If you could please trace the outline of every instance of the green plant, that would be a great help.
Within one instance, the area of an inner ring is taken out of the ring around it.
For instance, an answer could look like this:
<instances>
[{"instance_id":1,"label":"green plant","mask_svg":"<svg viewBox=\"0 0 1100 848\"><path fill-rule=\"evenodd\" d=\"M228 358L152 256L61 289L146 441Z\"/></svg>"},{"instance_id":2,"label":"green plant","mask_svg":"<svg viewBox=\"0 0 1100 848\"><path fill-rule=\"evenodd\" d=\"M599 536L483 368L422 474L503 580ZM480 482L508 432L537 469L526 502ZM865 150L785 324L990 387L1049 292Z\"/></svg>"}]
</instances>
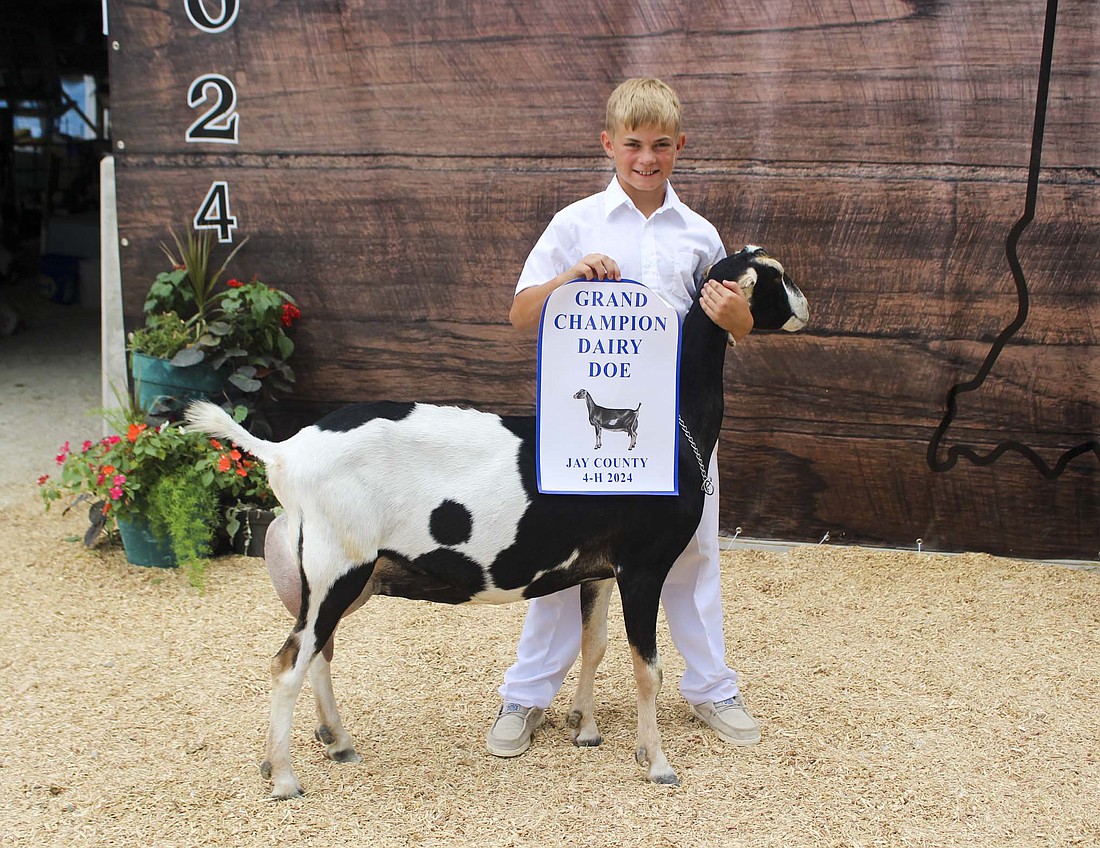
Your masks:
<instances>
[{"instance_id":1,"label":"green plant","mask_svg":"<svg viewBox=\"0 0 1100 848\"><path fill-rule=\"evenodd\" d=\"M202 588L205 572L205 563L211 552L219 515L219 501L217 489L203 483L197 468L176 470L160 478L149 487L146 506L146 515L154 532L167 538L179 566L184 568L190 582L197 588Z\"/></svg>"},{"instance_id":2,"label":"green plant","mask_svg":"<svg viewBox=\"0 0 1100 848\"><path fill-rule=\"evenodd\" d=\"M214 288L230 262L248 241L248 236L231 251L221 265L212 275L209 270L213 246L213 235L208 229L197 234L193 231L187 231L186 247L171 229L170 233L176 248L176 254L163 242L159 245L173 267L172 272L162 272L155 280L151 288L144 307L145 313L171 311L181 314L195 313L200 325L205 319L213 299Z\"/></svg>"},{"instance_id":3,"label":"green plant","mask_svg":"<svg viewBox=\"0 0 1100 848\"><path fill-rule=\"evenodd\" d=\"M110 422L122 433L107 436L97 441L84 440L79 451L72 450L68 441L63 445L55 458L60 470L59 475L40 478L40 492L47 506L67 494L78 495L104 504L103 516L131 517L145 512L147 495L151 486L162 478L180 470L192 467L204 449L205 436L185 432L181 427L167 422L157 426L124 415Z\"/></svg>"},{"instance_id":4,"label":"green plant","mask_svg":"<svg viewBox=\"0 0 1100 848\"><path fill-rule=\"evenodd\" d=\"M186 322L182 320L175 311L147 315L145 326L130 333L130 349L151 356L170 360L192 342L192 334Z\"/></svg>"},{"instance_id":5,"label":"green plant","mask_svg":"<svg viewBox=\"0 0 1100 848\"><path fill-rule=\"evenodd\" d=\"M145 325L129 334L129 350L170 360L173 365L183 367L205 363L219 373L225 382L225 408L243 405L254 418L266 404L291 390L296 376L288 363L295 346L287 332L302 314L293 298L282 290L267 285L255 277L246 282L230 278L221 289L217 282L244 241L211 274L212 235L208 232L188 233L186 245L172 232L176 253L162 242L161 248L174 267L157 275L144 303ZM254 429L266 430L266 423L254 422Z\"/></svg>"},{"instance_id":6,"label":"green plant","mask_svg":"<svg viewBox=\"0 0 1100 848\"><path fill-rule=\"evenodd\" d=\"M169 540L179 563L188 568L193 582L201 579L203 561L208 554L222 510L246 499L258 505L275 503L262 465L199 432L188 430L170 421L158 424L138 419L132 409L121 413L103 413L118 432L95 441L86 439L75 451L67 441L57 453L58 474L40 477L40 494L47 508L67 495L77 501L92 501L92 525L84 541L90 547L103 530L120 518L145 517L154 535ZM242 406L234 411L239 421L246 415Z\"/></svg>"}]
</instances>

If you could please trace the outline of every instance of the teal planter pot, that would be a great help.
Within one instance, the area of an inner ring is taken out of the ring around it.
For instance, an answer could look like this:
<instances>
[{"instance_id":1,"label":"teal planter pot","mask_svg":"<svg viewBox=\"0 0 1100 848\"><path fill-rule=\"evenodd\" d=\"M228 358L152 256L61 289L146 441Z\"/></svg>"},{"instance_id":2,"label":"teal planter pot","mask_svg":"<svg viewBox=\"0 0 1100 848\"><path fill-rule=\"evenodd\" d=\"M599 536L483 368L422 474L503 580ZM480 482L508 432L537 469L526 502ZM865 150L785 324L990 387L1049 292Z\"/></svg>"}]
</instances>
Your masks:
<instances>
[{"instance_id":1,"label":"teal planter pot","mask_svg":"<svg viewBox=\"0 0 1100 848\"><path fill-rule=\"evenodd\" d=\"M211 398L221 393L224 387L224 379L213 369L204 363L184 367L174 366L167 360L138 353L131 353L131 372L134 382L136 400L140 408L147 412L153 411L155 405L168 410L181 411L191 400Z\"/></svg>"},{"instance_id":2,"label":"teal planter pot","mask_svg":"<svg viewBox=\"0 0 1100 848\"><path fill-rule=\"evenodd\" d=\"M145 567L174 568L178 565L169 540L156 537L152 532L147 522L140 516L128 519L118 518L117 521L127 560L132 564Z\"/></svg>"}]
</instances>

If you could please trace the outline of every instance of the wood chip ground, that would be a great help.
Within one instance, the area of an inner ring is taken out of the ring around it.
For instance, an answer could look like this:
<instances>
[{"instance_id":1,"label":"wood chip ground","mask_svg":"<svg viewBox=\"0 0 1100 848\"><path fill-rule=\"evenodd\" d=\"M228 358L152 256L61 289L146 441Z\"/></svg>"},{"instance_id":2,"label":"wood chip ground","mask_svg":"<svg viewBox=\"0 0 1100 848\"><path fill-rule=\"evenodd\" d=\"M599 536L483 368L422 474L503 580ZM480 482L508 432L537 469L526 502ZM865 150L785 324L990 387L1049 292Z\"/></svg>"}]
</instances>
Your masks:
<instances>
[{"instance_id":1,"label":"wood chip ground","mask_svg":"<svg viewBox=\"0 0 1100 848\"><path fill-rule=\"evenodd\" d=\"M312 737L312 698L304 691L294 724L293 753L306 798L270 803L258 771L267 723L269 661L292 624L272 592L261 559L215 559L201 594L180 573L129 566L119 548L83 549L81 514L43 513L34 491L9 493L0 526L5 543L0 570L0 846L227 846L723 846L1100 846L1100 572L976 555L948 556L827 546L723 553L727 651L764 736L758 747L727 748L693 719L675 688L683 666L661 623L665 681L658 708L666 749L684 784L676 789L649 785L634 762L634 689L617 601L612 603L611 645L599 676L598 719L606 741L597 749L574 749L563 721L574 679L571 675L527 755L510 761L487 755L483 737L499 703L495 689L512 658L525 606L452 608L392 599L372 600L339 630L334 676L342 713L365 761L348 767L327 762Z\"/></svg>"}]
</instances>

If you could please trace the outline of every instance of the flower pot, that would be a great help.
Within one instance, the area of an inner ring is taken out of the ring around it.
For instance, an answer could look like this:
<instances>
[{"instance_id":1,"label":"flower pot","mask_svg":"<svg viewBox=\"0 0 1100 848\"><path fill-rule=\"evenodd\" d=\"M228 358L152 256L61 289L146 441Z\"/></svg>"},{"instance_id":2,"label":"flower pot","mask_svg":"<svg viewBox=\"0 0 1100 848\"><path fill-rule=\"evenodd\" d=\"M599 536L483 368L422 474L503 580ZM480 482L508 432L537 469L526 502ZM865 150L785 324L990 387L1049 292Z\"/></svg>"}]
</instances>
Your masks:
<instances>
[{"instance_id":1,"label":"flower pot","mask_svg":"<svg viewBox=\"0 0 1100 848\"><path fill-rule=\"evenodd\" d=\"M167 360L136 352L131 354L131 373L134 381L136 401L139 407L147 412L153 411L155 405L161 410L181 411L190 400L212 398L224 390L224 380L215 370L205 363L181 367L173 365Z\"/></svg>"},{"instance_id":2,"label":"flower pot","mask_svg":"<svg viewBox=\"0 0 1100 848\"><path fill-rule=\"evenodd\" d=\"M240 527L232 541L232 548L235 553L253 557L263 557L265 552L265 540L268 527L276 515L272 510L262 509L251 509L240 515Z\"/></svg>"},{"instance_id":3,"label":"flower pot","mask_svg":"<svg viewBox=\"0 0 1100 848\"><path fill-rule=\"evenodd\" d=\"M132 564L148 567L174 568L178 565L169 540L159 538L153 534L147 521L141 515L126 519L119 517L117 521L127 560Z\"/></svg>"}]
</instances>

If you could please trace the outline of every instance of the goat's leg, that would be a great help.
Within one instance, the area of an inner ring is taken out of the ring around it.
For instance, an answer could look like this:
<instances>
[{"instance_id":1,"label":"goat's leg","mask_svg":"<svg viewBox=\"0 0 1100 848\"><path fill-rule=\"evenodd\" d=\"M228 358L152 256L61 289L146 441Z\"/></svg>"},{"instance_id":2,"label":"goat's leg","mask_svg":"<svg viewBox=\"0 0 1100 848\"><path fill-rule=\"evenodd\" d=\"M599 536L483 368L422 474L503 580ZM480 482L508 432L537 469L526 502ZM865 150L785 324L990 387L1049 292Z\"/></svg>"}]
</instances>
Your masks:
<instances>
[{"instance_id":1,"label":"goat's leg","mask_svg":"<svg viewBox=\"0 0 1100 848\"><path fill-rule=\"evenodd\" d=\"M596 582L587 582L581 585L582 642L581 647L581 665L577 688L567 722L571 729L571 736L576 746L596 746L602 743L602 739L594 717L594 691L595 673L605 654L607 643L607 613L614 580L609 579Z\"/></svg>"},{"instance_id":2,"label":"goat's leg","mask_svg":"<svg viewBox=\"0 0 1100 848\"><path fill-rule=\"evenodd\" d=\"M321 664L313 679L326 700L324 707L326 717L335 716L338 726L343 729L336 711L327 659L318 653L320 646L327 646L332 639L338 621L362 594L373 571L373 564L352 566L329 586L304 586L302 597L310 597L308 609L301 610L294 631L272 662L273 686L271 716L267 747L267 758L261 768L263 775L274 780L273 798L282 799L299 796L304 792L293 771L290 756L290 738L294 707L306 675L316 657ZM342 740L334 736L336 748L342 750Z\"/></svg>"},{"instance_id":3,"label":"goat's leg","mask_svg":"<svg viewBox=\"0 0 1100 848\"><path fill-rule=\"evenodd\" d=\"M271 713L265 760L261 766L261 773L265 778L272 779L274 784L271 797L275 799L285 799L303 795L303 790L292 768L290 757L290 737L294 708L313 654L312 634L297 627L273 659L271 665L273 689L271 703Z\"/></svg>"},{"instance_id":4,"label":"goat's leg","mask_svg":"<svg viewBox=\"0 0 1100 848\"><path fill-rule=\"evenodd\" d=\"M595 443L594 449L600 449L602 445L601 434L601 428L599 424L594 424L595 438L596 438Z\"/></svg>"},{"instance_id":5,"label":"goat's leg","mask_svg":"<svg viewBox=\"0 0 1100 848\"><path fill-rule=\"evenodd\" d=\"M309 679L314 694L317 716L317 724L314 737L325 745L325 756L333 761L343 763L355 763L363 761L355 749L354 740L344 727L338 710L331 678L331 664L334 653L334 632L328 639L319 655L314 658L309 671ZM342 617L348 616L362 605L373 592L369 585L343 613Z\"/></svg>"},{"instance_id":6,"label":"goat's leg","mask_svg":"<svg viewBox=\"0 0 1100 848\"><path fill-rule=\"evenodd\" d=\"M318 722L315 731L315 738L325 746L325 755L328 759L342 763L357 763L363 761L355 749L354 740L344 727L337 706L331 678L331 655L332 638L325 647L329 649L314 657L309 670L309 679L314 695Z\"/></svg>"},{"instance_id":7,"label":"goat's leg","mask_svg":"<svg viewBox=\"0 0 1100 848\"><path fill-rule=\"evenodd\" d=\"M314 659L309 668L309 680L314 693L317 715L315 737L325 745L325 755L336 762L358 762L362 760L354 749L354 741L344 728L338 711L331 679L331 666L334 650L334 634L328 638L319 656ZM278 595L290 613L295 617L299 615L301 599L301 582L297 551L287 515L283 512L269 525L265 548L265 559L270 579ZM346 617L365 602L370 593L368 588L344 613Z\"/></svg>"},{"instance_id":8,"label":"goat's leg","mask_svg":"<svg viewBox=\"0 0 1100 848\"><path fill-rule=\"evenodd\" d=\"M656 699L662 685L662 671L656 644L656 624L662 578L655 580L653 574L643 575L637 572L633 581L620 573L619 584L628 639L630 643L637 690L638 718L638 742L635 756L638 763L644 767L648 764L648 780L662 784L679 785L679 779L664 754L656 716Z\"/></svg>"},{"instance_id":9,"label":"goat's leg","mask_svg":"<svg viewBox=\"0 0 1100 848\"><path fill-rule=\"evenodd\" d=\"M648 778L651 782L679 786L680 782L663 751L656 715L656 698L661 688L662 676L660 661L656 654L651 657L646 656L631 645L635 676L638 692L638 743L635 756L638 764L645 768L648 764Z\"/></svg>"},{"instance_id":10,"label":"goat's leg","mask_svg":"<svg viewBox=\"0 0 1100 848\"><path fill-rule=\"evenodd\" d=\"M628 450L631 450L635 448L637 437L637 426L635 423L628 431L630 438L630 442Z\"/></svg>"}]
</instances>

